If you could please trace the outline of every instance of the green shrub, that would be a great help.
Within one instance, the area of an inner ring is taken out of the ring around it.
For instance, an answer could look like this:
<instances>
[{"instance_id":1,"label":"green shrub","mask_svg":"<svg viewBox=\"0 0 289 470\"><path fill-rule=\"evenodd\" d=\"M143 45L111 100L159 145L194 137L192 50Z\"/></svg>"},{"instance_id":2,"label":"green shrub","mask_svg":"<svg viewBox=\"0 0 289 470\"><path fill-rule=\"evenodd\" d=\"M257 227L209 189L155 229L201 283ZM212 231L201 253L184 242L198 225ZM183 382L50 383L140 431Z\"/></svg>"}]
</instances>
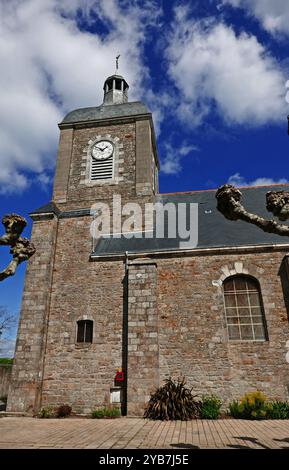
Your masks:
<instances>
[{"instance_id":1,"label":"green shrub","mask_svg":"<svg viewBox=\"0 0 289 470\"><path fill-rule=\"evenodd\" d=\"M202 400L201 411L201 418L206 419L215 419L219 418L222 402L216 396L212 395L208 396L204 396Z\"/></svg>"},{"instance_id":2,"label":"green shrub","mask_svg":"<svg viewBox=\"0 0 289 470\"><path fill-rule=\"evenodd\" d=\"M97 409L93 411L92 410L91 416L92 418L97 419L104 418L105 416L105 409L103 408L99 409Z\"/></svg>"},{"instance_id":3,"label":"green shrub","mask_svg":"<svg viewBox=\"0 0 289 470\"><path fill-rule=\"evenodd\" d=\"M241 414L239 402L237 400L233 400L229 405L229 407L228 414L234 418L238 418L237 419L241 418Z\"/></svg>"},{"instance_id":4,"label":"green shrub","mask_svg":"<svg viewBox=\"0 0 289 470\"><path fill-rule=\"evenodd\" d=\"M13 363L13 359L9 358L0 358L0 364L8 365L12 365Z\"/></svg>"},{"instance_id":5,"label":"green shrub","mask_svg":"<svg viewBox=\"0 0 289 470\"><path fill-rule=\"evenodd\" d=\"M260 391L255 391L244 395L239 402L235 401L229 404L229 412L232 417L242 419L264 419L268 417L268 405L266 396Z\"/></svg>"},{"instance_id":6,"label":"green shrub","mask_svg":"<svg viewBox=\"0 0 289 470\"><path fill-rule=\"evenodd\" d=\"M91 412L91 417L95 419L108 418L116 418L120 417L120 409L116 407L103 407L95 410Z\"/></svg>"},{"instance_id":7,"label":"green shrub","mask_svg":"<svg viewBox=\"0 0 289 470\"><path fill-rule=\"evenodd\" d=\"M42 407L37 414L38 418L46 419L55 417L54 408L51 406L45 406L47 407Z\"/></svg>"},{"instance_id":8,"label":"green shrub","mask_svg":"<svg viewBox=\"0 0 289 470\"><path fill-rule=\"evenodd\" d=\"M267 405L267 415L269 419L289 419L289 402L275 401L273 401Z\"/></svg>"},{"instance_id":9,"label":"green shrub","mask_svg":"<svg viewBox=\"0 0 289 470\"><path fill-rule=\"evenodd\" d=\"M55 409L55 415L57 418L66 417L70 415L72 411L72 409L70 405L66 404L62 405L61 405Z\"/></svg>"},{"instance_id":10,"label":"green shrub","mask_svg":"<svg viewBox=\"0 0 289 470\"><path fill-rule=\"evenodd\" d=\"M199 417L201 407L201 403L195 400L194 396L192 395L191 390L185 387L185 379L179 380L175 383L170 377L161 388L160 387L152 394L144 414L144 418L150 419L169 420L187 420Z\"/></svg>"}]
</instances>

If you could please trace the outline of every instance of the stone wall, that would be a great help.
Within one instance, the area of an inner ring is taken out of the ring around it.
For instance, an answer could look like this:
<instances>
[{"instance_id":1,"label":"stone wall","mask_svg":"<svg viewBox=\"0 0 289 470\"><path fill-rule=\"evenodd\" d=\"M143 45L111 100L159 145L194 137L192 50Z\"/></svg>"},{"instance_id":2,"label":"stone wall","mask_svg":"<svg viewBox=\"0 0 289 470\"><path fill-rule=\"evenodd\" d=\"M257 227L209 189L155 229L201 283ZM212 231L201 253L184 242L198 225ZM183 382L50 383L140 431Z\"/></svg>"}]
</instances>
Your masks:
<instances>
[{"instance_id":1,"label":"stone wall","mask_svg":"<svg viewBox=\"0 0 289 470\"><path fill-rule=\"evenodd\" d=\"M251 390L260 389L272 398L288 399L289 383L289 365L284 358L287 350L285 345L289 338L288 318L279 273L280 267L284 253L263 253L254 252L243 254L200 256L158 260L158 297L160 382L171 376L175 378L185 376L189 386L193 388L193 393L201 395L214 393L227 402ZM260 282L268 331L269 341L229 341L226 328L222 284L222 279L238 272L247 273L257 278Z\"/></svg>"},{"instance_id":2,"label":"stone wall","mask_svg":"<svg viewBox=\"0 0 289 470\"><path fill-rule=\"evenodd\" d=\"M285 252L261 251L197 255L193 253L174 257L166 255L128 261L128 300L124 289L125 275L124 260L88 261L92 243L87 235L91 217L59 219L49 300L48 318L44 321L42 304L45 300L38 292L25 289L13 377L14 384L8 402L10 411L25 411L41 405L69 403L77 413L88 413L97 406L108 405L116 371L120 367L126 368L123 361L126 345L123 330L126 300L128 305L128 371L128 415L142 415L150 393L168 377L176 378L185 376L194 393L200 395L214 393L227 402L250 390L261 389L271 398L288 399L289 367L285 358L287 342L289 338L288 318L280 276L280 268ZM226 328L222 284L224 278L237 273L248 274L257 278L260 282L269 337L269 341L229 341ZM93 344L76 344L76 322L81 319L94 320ZM37 284L43 282L48 268L43 259L43 268L39 269L37 256L34 265ZM37 390L41 393L41 402L37 400ZM29 266L28 276L33 275Z\"/></svg>"},{"instance_id":3,"label":"stone wall","mask_svg":"<svg viewBox=\"0 0 289 470\"><path fill-rule=\"evenodd\" d=\"M99 404L108 403L110 398L110 387L114 385L114 377L117 369L122 366L123 344L123 288L124 262L108 263L91 263L89 259L92 249L92 240L90 232L91 217L77 217L72 214L69 218L41 215L35 216L31 240L36 246L36 253L28 264L12 379L11 391L8 402L8 411L37 411L42 404L70 402L78 412L85 412ZM113 194L121 195L123 203L138 201L142 204L152 200L152 181L136 190L136 165L139 185L143 183L151 169L152 155L151 133L148 115L143 125L135 123L138 118L121 119L116 122L83 125L61 130L53 199L61 211L70 211L90 208L95 201L107 202L111 208ZM117 148L117 176L113 181L87 184L87 162L90 157L88 147L95 138L111 139ZM75 344L76 321L85 318L93 320L95 326L93 344L84 346ZM143 152L141 144L145 138L150 147ZM145 197L137 195L140 188Z\"/></svg>"},{"instance_id":4,"label":"stone wall","mask_svg":"<svg viewBox=\"0 0 289 470\"><path fill-rule=\"evenodd\" d=\"M143 410L145 405L149 399L151 393L159 384L159 336L157 302L157 267L155 261L143 259L130 262L128 269L128 369L127 373L128 387L128 415L135 415L143 414Z\"/></svg>"},{"instance_id":5,"label":"stone wall","mask_svg":"<svg viewBox=\"0 0 289 470\"><path fill-rule=\"evenodd\" d=\"M89 233L90 216L70 219L60 219L59 224L56 252L55 256L47 339L45 354L45 363L42 396L42 405L68 403L72 405L74 411L81 413L89 413L94 407L110 403L110 389L114 384L114 379L117 369L122 366L123 289L124 265L123 261L115 262L90 262L89 257L91 250L91 241ZM93 340L92 344L76 344L76 322L82 319L88 319L94 322Z\"/></svg>"},{"instance_id":6,"label":"stone wall","mask_svg":"<svg viewBox=\"0 0 289 470\"><path fill-rule=\"evenodd\" d=\"M135 123L131 124L107 126L108 127L99 127L88 129L78 129L74 131L74 137L72 153L72 158L67 198L69 202L75 201L77 206L80 207L83 201L92 201L104 199L106 200L111 198L114 192L120 193L125 191L128 197L134 197L135 193L135 187L134 183L135 177ZM87 153L87 148L90 140L94 140L98 136L102 139L118 139L119 152L121 152L121 174L117 175L114 180L101 183L96 181L91 183L92 185L88 186L84 183L87 160L91 158Z\"/></svg>"},{"instance_id":7,"label":"stone wall","mask_svg":"<svg viewBox=\"0 0 289 470\"><path fill-rule=\"evenodd\" d=\"M11 377L12 367L13 366L9 365L0 364L0 397L7 396L11 380Z\"/></svg>"},{"instance_id":8,"label":"stone wall","mask_svg":"<svg viewBox=\"0 0 289 470\"><path fill-rule=\"evenodd\" d=\"M131 261L128 268L128 415L142 415L150 393L167 378L186 377L187 383L200 398L205 394L215 394L222 398L225 404L249 391L260 389L273 399L289 399L289 366L285 357L287 352L286 343L289 338L289 324L280 272L284 252L262 252L252 249L252 252L225 254L186 255L175 257L159 256L155 258ZM222 284L226 277L240 273L250 275L258 279L260 283L268 334L268 341L230 341L227 335Z\"/></svg>"},{"instance_id":9,"label":"stone wall","mask_svg":"<svg viewBox=\"0 0 289 470\"><path fill-rule=\"evenodd\" d=\"M34 222L31 239L36 248L36 254L28 261L18 332L12 373L11 386L8 398L7 411L32 412L38 408L41 394L44 354L48 321L54 253L57 235L57 220L53 218L48 220L39 220Z\"/></svg>"},{"instance_id":10,"label":"stone wall","mask_svg":"<svg viewBox=\"0 0 289 470\"><path fill-rule=\"evenodd\" d=\"M62 129L59 148L58 160L55 179L53 199L63 211L79 208L88 208L96 201L102 200L109 201L115 193L124 195L127 201L131 201L138 195L152 195L152 144L150 123L148 119L135 122L132 118L130 122L122 121L88 128ZM115 173L114 180L87 182L87 176L88 160L90 160L90 147L94 141L99 139L110 140L115 144Z\"/></svg>"},{"instance_id":11,"label":"stone wall","mask_svg":"<svg viewBox=\"0 0 289 470\"><path fill-rule=\"evenodd\" d=\"M208 252L201 254L165 255L128 261L128 300L124 289L125 275L125 260L90 261L91 240L88 235L91 217L61 218L57 220L37 221L34 225L32 240L39 249L29 263L24 294L8 411L35 411L40 405L70 403L76 412L89 413L94 407L110 403L110 392L117 369L126 366L123 362L125 345L123 329L126 300L128 305L128 414L141 416L151 391L170 376L175 378L185 376L190 387L199 395L214 393L227 402L250 390L261 389L271 398L288 399L289 365L285 360L286 344L289 338L288 318L280 275L280 268L285 252L256 250L215 254ZM225 278L236 273L248 274L257 278L260 282L269 337L269 341L229 341L226 330L222 283ZM94 321L93 343L76 344L76 322L82 319L89 319Z\"/></svg>"}]
</instances>

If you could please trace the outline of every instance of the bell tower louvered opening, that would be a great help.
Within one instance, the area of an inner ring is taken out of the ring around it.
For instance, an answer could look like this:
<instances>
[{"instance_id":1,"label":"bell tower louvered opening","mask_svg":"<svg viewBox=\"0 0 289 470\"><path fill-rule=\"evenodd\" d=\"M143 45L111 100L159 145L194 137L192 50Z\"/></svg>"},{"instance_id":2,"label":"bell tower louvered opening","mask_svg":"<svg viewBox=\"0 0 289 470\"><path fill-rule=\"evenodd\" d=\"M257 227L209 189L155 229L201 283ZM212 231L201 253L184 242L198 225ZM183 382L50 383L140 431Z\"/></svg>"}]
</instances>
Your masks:
<instances>
[{"instance_id":1,"label":"bell tower louvered opening","mask_svg":"<svg viewBox=\"0 0 289 470\"><path fill-rule=\"evenodd\" d=\"M99 180L105 180L112 179L113 177L113 155L110 156L110 157L105 160L97 160L92 157L91 162L91 173L90 178L92 181Z\"/></svg>"}]
</instances>

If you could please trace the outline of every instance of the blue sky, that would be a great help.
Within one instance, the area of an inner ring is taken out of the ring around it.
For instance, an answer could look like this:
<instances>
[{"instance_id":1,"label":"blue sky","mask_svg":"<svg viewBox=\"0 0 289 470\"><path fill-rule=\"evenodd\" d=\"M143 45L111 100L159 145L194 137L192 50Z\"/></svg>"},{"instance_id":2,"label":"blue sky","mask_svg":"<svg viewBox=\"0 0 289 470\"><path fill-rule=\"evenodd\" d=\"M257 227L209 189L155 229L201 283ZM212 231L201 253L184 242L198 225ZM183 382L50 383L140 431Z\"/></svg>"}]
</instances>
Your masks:
<instances>
[{"instance_id":1,"label":"blue sky","mask_svg":"<svg viewBox=\"0 0 289 470\"><path fill-rule=\"evenodd\" d=\"M0 0L0 172L1 216L13 211L28 217L29 212L50 200L59 133L57 125L68 111L76 108L101 105L104 79L114 72L115 55L120 54L120 72L130 84L129 100L143 100L153 113L157 133L159 154L161 163L160 192L170 192L215 188L228 181L239 186L287 182L289 178L287 161L288 151L287 118L289 103L285 98L289 88L289 0L195 0L188 1L86 0ZM25 269L24 264L14 277L0 284L0 304L17 313L20 308ZM8 251L2 248L1 267L8 261ZM29 236L31 228L30 221L25 234Z\"/></svg>"}]
</instances>

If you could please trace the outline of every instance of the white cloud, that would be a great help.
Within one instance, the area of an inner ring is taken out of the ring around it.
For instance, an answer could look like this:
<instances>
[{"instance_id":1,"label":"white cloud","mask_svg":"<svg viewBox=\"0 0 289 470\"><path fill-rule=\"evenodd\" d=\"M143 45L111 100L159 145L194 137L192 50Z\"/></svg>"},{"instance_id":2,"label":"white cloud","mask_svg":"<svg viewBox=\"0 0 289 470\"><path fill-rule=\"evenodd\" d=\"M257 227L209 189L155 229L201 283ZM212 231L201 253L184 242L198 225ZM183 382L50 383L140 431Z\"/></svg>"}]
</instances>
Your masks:
<instances>
[{"instance_id":1,"label":"white cloud","mask_svg":"<svg viewBox=\"0 0 289 470\"><path fill-rule=\"evenodd\" d=\"M177 105L176 100L174 95L162 90L156 94L150 89L146 90L145 102L147 103L150 110L153 114L154 127L157 137L160 133L161 124L165 118L166 112L171 111Z\"/></svg>"},{"instance_id":2,"label":"white cloud","mask_svg":"<svg viewBox=\"0 0 289 470\"><path fill-rule=\"evenodd\" d=\"M152 2L144 1L141 6L137 1L127 8L117 0L25 0L0 0L0 62L1 66L0 85L0 192L8 192L25 189L30 183L26 171L42 175L54 166L58 136L57 124L67 111L79 107L98 105L102 102L102 85L106 77L114 72L114 58L117 53L121 53L120 72L124 74L131 87L130 99L139 99L144 90L144 83L148 78L148 73L142 61L142 46L145 40L145 26L154 21L156 10ZM95 21L100 22L107 34L94 34L81 30L75 19L79 12L92 27Z\"/></svg>"},{"instance_id":3,"label":"white cloud","mask_svg":"<svg viewBox=\"0 0 289 470\"><path fill-rule=\"evenodd\" d=\"M165 156L161 162L160 168L162 173L169 175L175 175L180 173L182 169L182 159L188 156L194 152L200 151L197 146L184 143L182 146L177 147L167 142L164 146L164 150Z\"/></svg>"},{"instance_id":4,"label":"white cloud","mask_svg":"<svg viewBox=\"0 0 289 470\"><path fill-rule=\"evenodd\" d=\"M21 192L26 189L30 184L28 180L24 175L19 173L15 167L13 170L13 166L9 161L9 165L5 165L5 160L1 169L0 167L0 194L10 194L17 191ZM0 155L0 160L2 165L2 159Z\"/></svg>"},{"instance_id":5,"label":"white cloud","mask_svg":"<svg viewBox=\"0 0 289 470\"><path fill-rule=\"evenodd\" d=\"M277 122L283 120L286 113L285 88L285 79L282 71L277 62L254 36L243 33L238 36L232 28L222 23L218 23L212 18L199 21L188 19L186 8L176 8L176 15L173 33L169 40L169 46L166 53L169 58L169 74L179 91L181 104L178 108L179 117L193 125L199 125L209 114L215 111L229 124L239 124L249 126L259 126L269 122Z\"/></svg>"},{"instance_id":6,"label":"white cloud","mask_svg":"<svg viewBox=\"0 0 289 470\"><path fill-rule=\"evenodd\" d=\"M289 90L289 80L288 80L285 85L285 86L288 91L287 90L286 94L285 99L288 104L289 102L289 92L288 88Z\"/></svg>"},{"instance_id":7,"label":"white cloud","mask_svg":"<svg viewBox=\"0 0 289 470\"><path fill-rule=\"evenodd\" d=\"M41 184L45 186L46 186L51 182L51 178L45 173L39 173L41 174L37 175L37 181Z\"/></svg>"},{"instance_id":8,"label":"white cloud","mask_svg":"<svg viewBox=\"0 0 289 470\"><path fill-rule=\"evenodd\" d=\"M4 340L0 340L0 357L11 358L13 358L15 350L15 345L16 341L14 338L13 340L3 339Z\"/></svg>"},{"instance_id":9,"label":"white cloud","mask_svg":"<svg viewBox=\"0 0 289 470\"><path fill-rule=\"evenodd\" d=\"M276 184L286 184L289 182L287 179L283 178L277 180L271 179L273 178L260 177L252 181L246 181L246 179L238 173L235 174L231 176L230 176L228 180L228 184L239 187L252 186L268 186Z\"/></svg>"},{"instance_id":10,"label":"white cloud","mask_svg":"<svg viewBox=\"0 0 289 470\"><path fill-rule=\"evenodd\" d=\"M36 175L36 176L31 182L40 186L43 192L49 193L53 180L52 176L44 172Z\"/></svg>"},{"instance_id":11,"label":"white cloud","mask_svg":"<svg viewBox=\"0 0 289 470\"><path fill-rule=\"evenodd\" d=\"M277 33L289 34L289 4L288 0L222 0L222 5L229 4L234 7L238 7L243 8L251 15L257 18L261 23L264 28L269 32L274 34Z\"/></svg>"}]
</instances>

